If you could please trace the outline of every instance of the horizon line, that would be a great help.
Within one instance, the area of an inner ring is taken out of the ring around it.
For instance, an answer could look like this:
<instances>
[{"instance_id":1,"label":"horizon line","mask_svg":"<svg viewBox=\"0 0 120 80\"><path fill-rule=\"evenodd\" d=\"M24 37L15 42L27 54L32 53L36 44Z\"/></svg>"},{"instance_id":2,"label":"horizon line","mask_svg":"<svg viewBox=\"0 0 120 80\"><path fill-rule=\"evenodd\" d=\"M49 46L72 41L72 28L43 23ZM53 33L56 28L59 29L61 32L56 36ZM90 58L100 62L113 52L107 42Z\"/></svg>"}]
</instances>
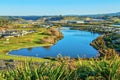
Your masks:
<instances>
[{"instance_id":1,"label":"horizon line","mask_svg":"<svg viewBox=\"0 0 120 80\"><path fill-rule=\"evenodd\" d=\"M57 14L45 15L36 15L38 14L34 15L0 15L1 16L61 16L59 15L66 16L82 16L95 15L104 15L109 14L120 13L120 12L112 12L110 13L95 13L91 14L93 13L87 14Z\"/></svg>"}]
</instances>

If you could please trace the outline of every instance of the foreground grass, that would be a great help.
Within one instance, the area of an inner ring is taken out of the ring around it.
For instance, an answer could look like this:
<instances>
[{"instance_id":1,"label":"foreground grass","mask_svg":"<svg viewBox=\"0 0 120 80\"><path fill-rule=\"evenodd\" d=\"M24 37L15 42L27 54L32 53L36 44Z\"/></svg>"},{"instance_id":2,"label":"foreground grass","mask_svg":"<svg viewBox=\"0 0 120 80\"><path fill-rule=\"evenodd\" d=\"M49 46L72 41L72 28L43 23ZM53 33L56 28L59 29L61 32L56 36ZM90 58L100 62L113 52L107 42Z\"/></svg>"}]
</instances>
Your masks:
<instances>
[{"instance_id":1,"label":"foreground grass","mask_svg":"<svg viewBox=\"0 0 120 80\"><path fill-rule=\"evenodd\" d=\"M102 60L98 59L82 60L80 60L76 63L70 61L72 60L63 60L62 62L60 61L56 63L42 63L38 65L34 65L36 64L29 62L31 63L25 63L20 65L15 69L10 69L8 66L8 71L2 71L0 72L0 76L1 80L120 80L120 76L119 78L120 72L120 58L117 56L115 56L115 57L109 60L108 60L104 58Z\"/></svg>"}]
</instances>

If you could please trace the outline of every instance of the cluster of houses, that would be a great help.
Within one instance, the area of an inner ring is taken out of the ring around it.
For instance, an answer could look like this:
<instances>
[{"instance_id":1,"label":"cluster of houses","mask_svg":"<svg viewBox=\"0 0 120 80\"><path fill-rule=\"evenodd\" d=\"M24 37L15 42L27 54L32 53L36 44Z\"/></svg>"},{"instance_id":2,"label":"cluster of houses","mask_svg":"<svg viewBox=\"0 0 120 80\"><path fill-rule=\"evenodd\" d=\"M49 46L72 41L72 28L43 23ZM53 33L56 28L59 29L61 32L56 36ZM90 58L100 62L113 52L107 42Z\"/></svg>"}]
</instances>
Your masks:
<instances>
[{"instance_id":1,"label":"cluster of houses","mask_svg":"<svg viewBox=\"0 0 120 80\"><path fill-rule=\"evenodd\" d=\"M102 26L104 27L101 26L100 28L105 31L107 32L108 31L109 32L120 33L120 28L116 27L106 27Z\"/></svg>"},{"instance_id":2,"label":"cluster of houses","mask_svg":"<svg viewBox=\"0 0 120 80\"><path fill-rule=\"evenodd\" d=\"M94 22L103 22L105 20L101 19L93 19L89 20L64 20L52 21L48 21L51 23L66 23L79 24L89 23Z\"/></svg>"},{"instance_id":3,"label":"cluster of houses","mask_svg":"<svg viewBox=\"0 0 120 80\"><path fill-rule=\"evenodd\" d=\"M0 36L1 38L12 37L17 37L21 36L32 33L36 32L36 30L25 30L27 31L23 30L0 30Z\"/></svg>"},{"instance_id":4,"label":"cluster of houses","mask_svg":"<svg viewBox=\"0 0 120 80\"><path fill-rule=\"evenodd\" d=\"M92 30L96 31L107 32L112 32L120 34L120 28L118 27L114 27L102 26L98 26L94 27L89 27L89 30L93 31Z\"/></svg>"},{"instance_id":5,"label":"cluster of houses","mask_svg":"<svg viewBox=\"0 0 120 80\"><path fill-rule=\"evenodd\" d=\"M53 24L40 24L40 27L48 28L53 26Z\"/></svg>"},{"instance_id":6,"label":"cluster of houses","mask_svg":"<svg viewBox=\"0 0 120 80\"><path fill-rule=\"evenodd\" d=\"M89 20L67 20L66 23L75 23L80 24L80 23L84 24L85 23L98 22L103 22L105 20L101 19L93 19Z\"/></svg>"}]
</instances>

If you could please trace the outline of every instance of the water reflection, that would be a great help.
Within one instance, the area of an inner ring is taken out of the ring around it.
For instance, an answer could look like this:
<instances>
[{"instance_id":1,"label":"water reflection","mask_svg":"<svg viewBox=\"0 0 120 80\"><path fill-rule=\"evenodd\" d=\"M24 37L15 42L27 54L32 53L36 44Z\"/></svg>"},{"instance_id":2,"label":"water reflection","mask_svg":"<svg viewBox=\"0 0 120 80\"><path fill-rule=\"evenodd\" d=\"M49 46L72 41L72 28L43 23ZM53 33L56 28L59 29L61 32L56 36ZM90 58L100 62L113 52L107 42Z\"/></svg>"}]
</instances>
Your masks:
<instances>
[{"instance_id":1,"label":"water reflection","mask_svg":"<svg viewBox=\"0 0 120 80\"><path fill-rule=\"evenodd\" d=\"M27 49L30 51L32 51L32 47L31 47Z\"/></svg>"},{"instance_id":2,"label":"water reflection","mask_svg":"<svg viewBox=\"0 0 120 80\"><path fill-rule=\"evenodd\" d=\"M51 46L43 46L43 48L48 49L50 49Z\"/></svg>"}]
</instances>

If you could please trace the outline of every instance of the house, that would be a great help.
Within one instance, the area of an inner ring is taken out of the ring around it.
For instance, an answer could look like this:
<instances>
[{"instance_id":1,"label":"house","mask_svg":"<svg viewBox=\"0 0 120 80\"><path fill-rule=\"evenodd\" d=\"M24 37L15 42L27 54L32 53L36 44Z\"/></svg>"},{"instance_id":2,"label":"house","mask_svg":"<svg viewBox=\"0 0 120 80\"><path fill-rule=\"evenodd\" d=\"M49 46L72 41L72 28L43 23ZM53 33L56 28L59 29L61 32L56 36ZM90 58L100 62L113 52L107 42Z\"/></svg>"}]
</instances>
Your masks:
<instances>
[{"instance_id":1,"label":"house","mask_svg":"<svg viewBox=\"0 0 120 80\"><path fill-rule=\"evenodd\" d=\"M86 22L82 20L80 21L76 21L76 23L84 23Z\"/></svg>"},{"instance_id":2,"label":"house","mask_svg":"<svg viewBox=\"0 0 120 80\"><path fill-rule=\"evenodd\" d=\"M3 38L8 37L17 37L21 36L32 33L36 32L36 30L25 30L27 31L23 30L0 30L0 37L5 37Z\"/></svg>"},{"instance_id":3,"label":"house","mask_svg":"<svg viewBox=\"0 0 120 80\"><path fill-rule=\"evenodd\" d=\"M66 23L71 23L75 24L78 23L76 24L85 23L85 21L83 20L78 20L80 21L76 20L66 20Z\"/></svg>"},{"instance_id":4,"label":"house","mask_svg":"<svg viewBox=\"0 0 120 80\"><path fill-rule=\"evenodd\" d=\"M101 19L92 19L88 20L84 20L89 23L92 22L103 22L105 20Z\"/></svg>"},{"instance_id":5,"label":"house","mask_svg":"<svg viewBox=\"0 0 120 80\"><path fill-rule=\"evenodd\" d=\"M5 31L7 29L3 28L0 28L0 37L2 37L2 35Z\"/></svg>"}]
</instances>

